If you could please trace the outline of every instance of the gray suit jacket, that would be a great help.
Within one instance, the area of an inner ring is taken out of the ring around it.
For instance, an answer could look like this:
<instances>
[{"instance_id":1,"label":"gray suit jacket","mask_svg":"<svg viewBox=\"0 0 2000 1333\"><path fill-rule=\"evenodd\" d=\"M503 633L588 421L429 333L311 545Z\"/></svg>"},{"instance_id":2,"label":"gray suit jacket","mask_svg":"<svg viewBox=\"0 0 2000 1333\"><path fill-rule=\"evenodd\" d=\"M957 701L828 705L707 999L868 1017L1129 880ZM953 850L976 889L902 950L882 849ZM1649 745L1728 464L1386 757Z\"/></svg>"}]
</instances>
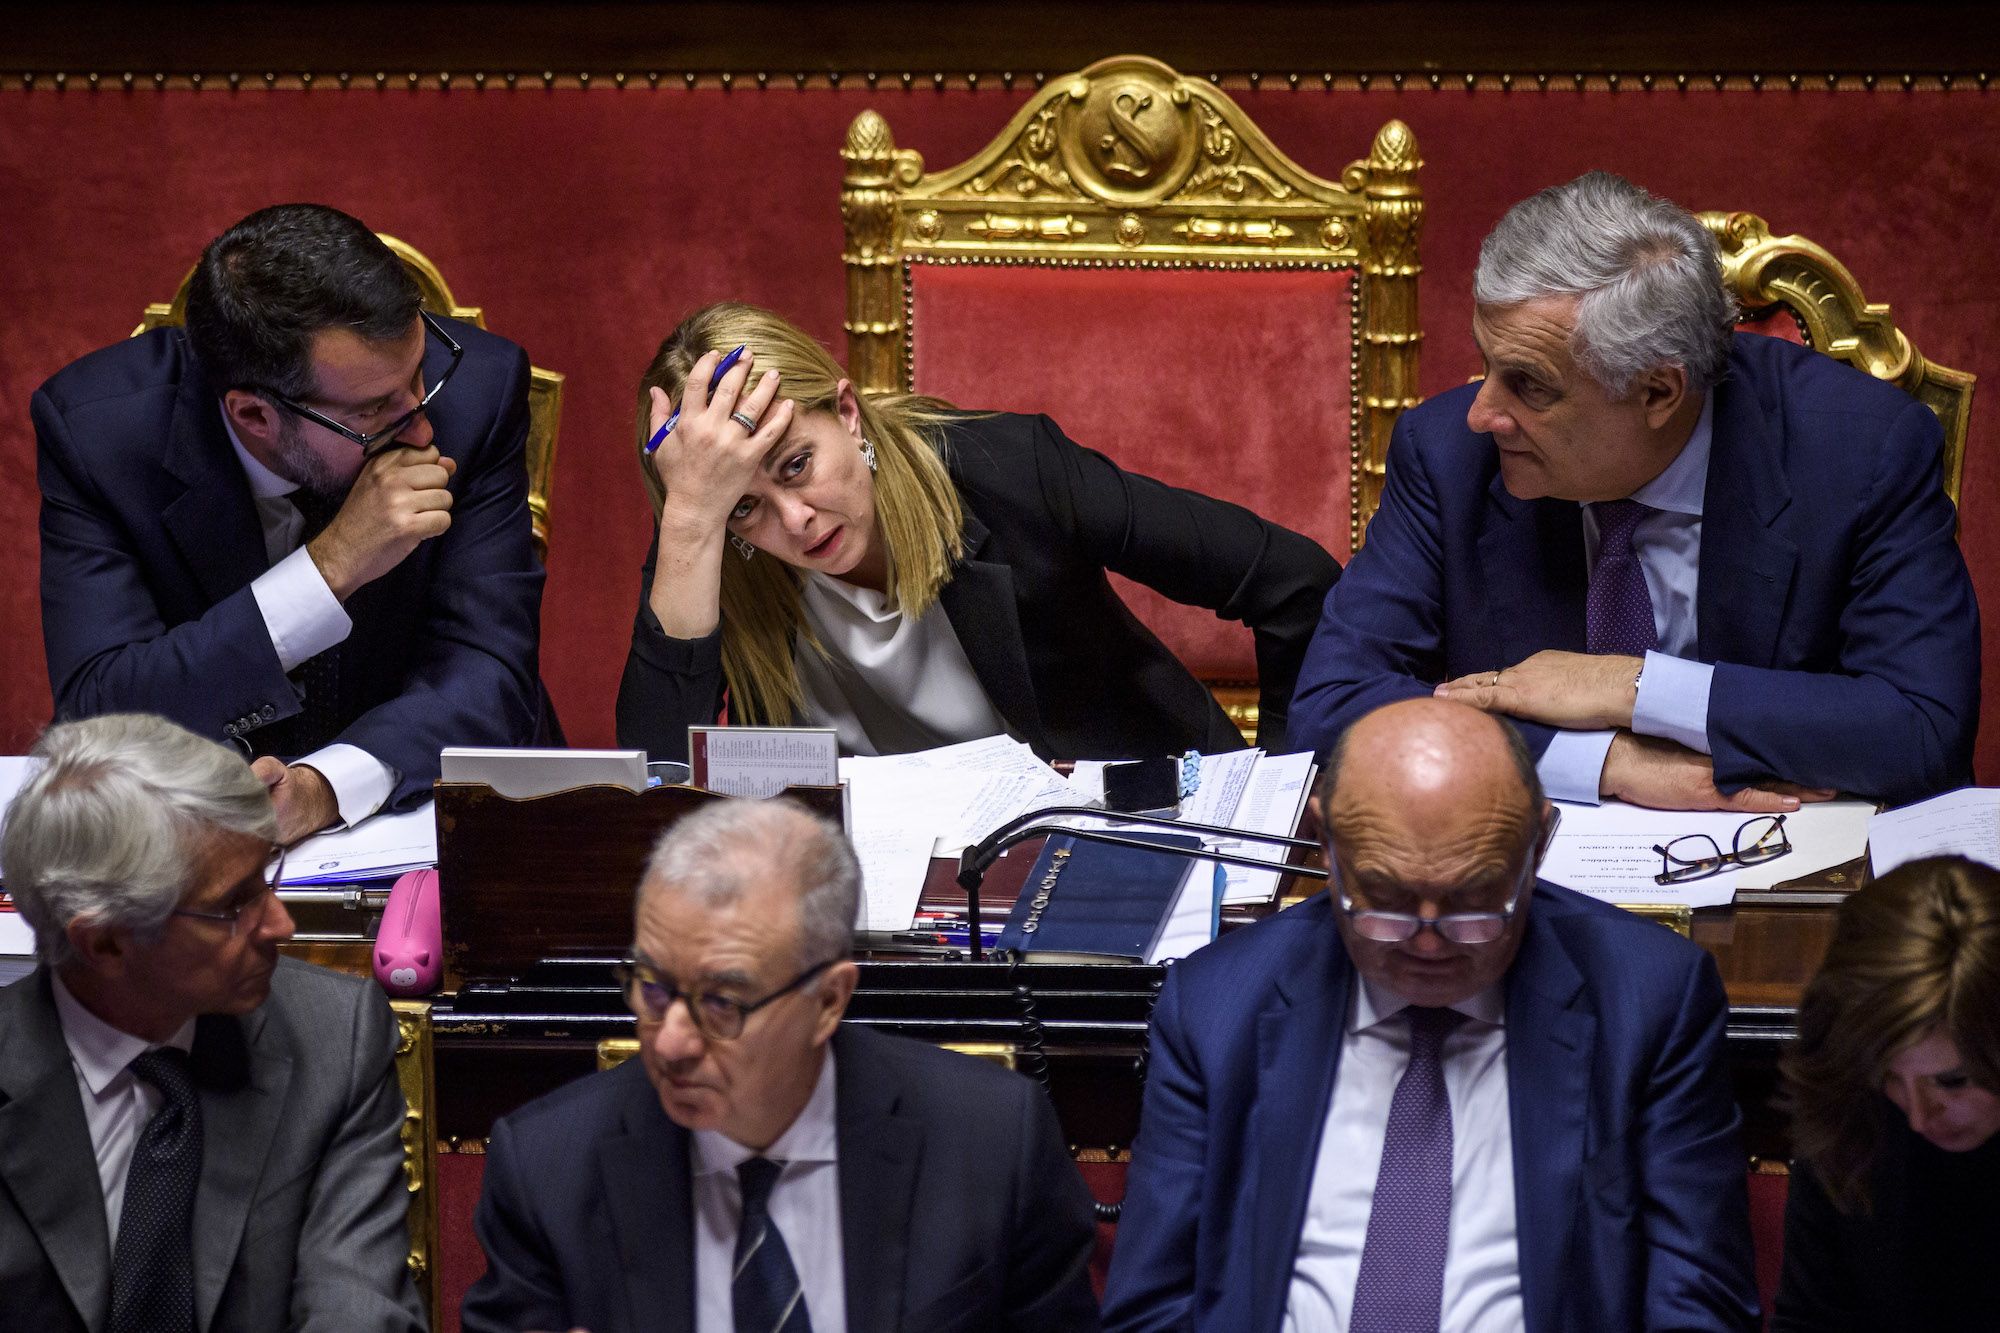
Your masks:
<instances>
[{"instance_id":1,"label":"gray suit jacket","mask_svg":"<svg viewBox=\"0 0 2000 1333\"><path fill-rule=\"evenodd\" d=\"M405 1105L394 1077L395 1022L380 992L367 982L281 958L267 1002L245 1017L203 1016L197 1023L192 1059L201 1097L203 1160L193 1223L196 1312L200 1333L282 1329L394 1333L425 1328L425 1315L408 1273L400 1134ZM55 1331L102 1330L109 1316L111 1250L92 1144L45 968L0 990L0 1305L6 1326Z\"/></svg>"}]
</instances>

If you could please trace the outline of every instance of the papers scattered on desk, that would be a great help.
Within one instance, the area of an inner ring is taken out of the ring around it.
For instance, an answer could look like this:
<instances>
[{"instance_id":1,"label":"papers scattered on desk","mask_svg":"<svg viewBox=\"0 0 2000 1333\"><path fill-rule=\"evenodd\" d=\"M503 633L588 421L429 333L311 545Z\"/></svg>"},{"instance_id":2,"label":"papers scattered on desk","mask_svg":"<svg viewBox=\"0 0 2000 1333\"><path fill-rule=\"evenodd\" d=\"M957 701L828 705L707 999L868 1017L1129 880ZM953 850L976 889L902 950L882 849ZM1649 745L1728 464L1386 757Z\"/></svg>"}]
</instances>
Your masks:
<instances>
[{"instance_id":1,"label":"papers scattered on desk","mask_svg":"<svg viewBox=\"0 0 2000 1333\"><path fill-rule=\"evenodd\" d=\"M6 985L33 970L35 963L33 934L26 922L14 909L4 894L0 894L0 985Z\"/></svg>"},{"instance_id":2,"label":"papers scattered on desk","mask_svg":"<svg viewBox=\"0 0 2000 1333\"><path fill-rule=\"evenodd\" d=\"M1773 860L1694 881L1663 886L1654 882L1663 860L1654 847L1687 835L1706 834L1725 852L1732 848L1736 830L1747 820L1743 814L1657 811L1608 800L1597 806L1558 803L1563 820L1540 870L1541 878L1610 903L1703 906L1729 905L1738 888L1765 888L1858 858L1867 847L1873 805L1860 800L1808 804L1785 816L1785 830L1794 850Z\"/></svg>"},{"instance_id":3,"label":"papers scattered on desk","mask_svg":"<svg viewBox=\"0 0 2000 1333\"><path fill-rule=\"evenodd\" d=\"M417 808L401 814L377 814L343 830L319 834L286 852L283 882L287 885L337 885L399 875L406 871L436 865L438 857L434 805L428 801Z\"/></svg>"},{"instance_id":4,"label":"papers scattered on desk","mask_svg":"<svg viewBox=\"0 0 2000 1333\"><path fill-rule=\"evenodd\" d=\"M2000 788L1965 788L1905 807L1875 815L1869 824L1869 842L1872 871L1877 877L1910 860L1939 855L1958 854L2000 868Z\"/></svg>"}]
</instances>

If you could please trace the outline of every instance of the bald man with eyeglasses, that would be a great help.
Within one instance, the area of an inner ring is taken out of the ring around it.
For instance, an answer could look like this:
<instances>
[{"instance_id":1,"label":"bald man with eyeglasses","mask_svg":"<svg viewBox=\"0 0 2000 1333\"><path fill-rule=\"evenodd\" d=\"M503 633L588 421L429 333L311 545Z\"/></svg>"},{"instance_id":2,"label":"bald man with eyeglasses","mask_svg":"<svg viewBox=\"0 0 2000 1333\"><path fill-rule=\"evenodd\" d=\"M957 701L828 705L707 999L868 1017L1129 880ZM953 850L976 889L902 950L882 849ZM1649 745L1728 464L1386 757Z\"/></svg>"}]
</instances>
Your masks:
<instances>
[{"instance_id":1,"label":"bald man with eyeglasses","mask_svg":"<svg viewBox=\"0 0 2000 1333\"><path fill-rule=\"evenodd\" d=\"M1725 998L1709 955L1666 928L1535 878L1556 822L1525 745L1506 723L1461 704L1424 698L1389 705L1359 720L1336 745L1321 795L1330 879L1329 892L1203 949L1171 971L1155 1011L1143 1114L1104 1305L1106 1328L1322 1333L1465 1333L1658 1328L1746 1331L1757 1326L1739 1119L1723 1059Z\"/></svg>"},{"instance_id":2,"label":"bald man with eyeglasses","mask_svg":"<svg viewBox=\"0 0 2000 1333\"><path fill-rule=\"evenodd\" d=\"M584 1328L591 1333L1003 1333L1090 1333L1099 1323L1087 1269L1094 1239L1090 1202L1043 1090L1017 1074L963 1055L841 1022L859 973L849 958L861 884L858 862L841 831L788 801L719 801L682 819L660 839L637 895L632 959L620 972L637 1023L640 1057L551 1094L500 1120L491 1138L475 1227L489 1267L465 1298L465 1333Z\"/></svg>"}]
</instances>

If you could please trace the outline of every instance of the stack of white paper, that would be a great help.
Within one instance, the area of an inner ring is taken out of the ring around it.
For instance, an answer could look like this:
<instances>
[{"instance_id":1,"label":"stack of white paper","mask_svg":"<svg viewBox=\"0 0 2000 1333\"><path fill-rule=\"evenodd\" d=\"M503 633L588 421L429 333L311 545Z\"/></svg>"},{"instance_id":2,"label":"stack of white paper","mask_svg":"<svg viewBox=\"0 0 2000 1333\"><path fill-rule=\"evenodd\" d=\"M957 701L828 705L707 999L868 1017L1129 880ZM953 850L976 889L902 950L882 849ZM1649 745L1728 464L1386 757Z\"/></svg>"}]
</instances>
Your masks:
<instances>
[{"instance_id":1,"label":"stack of white paper","mask_svg":"<svg viewBox=\"0 0 2000 1333\"><path fill-rule=\"evenodd\" d=\"M282 887L339 885L399 875L410 870L434 866L438 858L434 804L429 802L402 814L377 814L349 828L317 835L290 849L285 855Z\"/></svg>"},{"instance_id":2,"label":"stack of white paper","mask_svg":"<svg viewBox=\"0 0 2000 1333\"><path fill-rule=\"evenodd\" d=\"M1879 876L1911 859L1955 853L2000 868L2000 788L1966 788L1872 817L1869 826L1870 855L1873 873Z\"/></svg>"},{"instance_id":3,"label":"stack of white paper","mask_svg":"<svg viewBox=\"0 0 2000 1333\"><path fill-rule=\"evenodd\" d=\"M32 971L35 965L33 934L25 921L0 894L0 985L5 985Z\"/></svg>"}]
</instances>

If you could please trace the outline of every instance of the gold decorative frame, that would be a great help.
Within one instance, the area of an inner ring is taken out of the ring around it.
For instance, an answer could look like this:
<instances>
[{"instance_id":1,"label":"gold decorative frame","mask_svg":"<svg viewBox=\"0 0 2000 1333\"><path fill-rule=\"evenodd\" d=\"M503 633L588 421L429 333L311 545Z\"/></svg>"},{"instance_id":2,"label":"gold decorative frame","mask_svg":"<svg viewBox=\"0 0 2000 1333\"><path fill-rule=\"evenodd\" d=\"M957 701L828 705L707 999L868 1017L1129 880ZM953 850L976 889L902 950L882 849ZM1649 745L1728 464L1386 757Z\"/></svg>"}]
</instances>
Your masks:
<instances>
[{"instance_id":1,"label":"gold decorative frame","mask_svg":"<svg viewBox=\"0 0 2000 1333\"><path fill-rule=\"evenodd\" d=\"M532 536L538 557L546 563L549 539L549 504L565 377L560 372L532 366L528 402L530 418L526 451ZM483 308L463 305L456 300L438 268L416 248L392 236L378 233L379 238L401 259L418 284L425 308L484 329ZM169 302L149 304L132 336L160 327L184 325L187 293L194 270L190 269Z\"/></svg>"},{"instance_id":2,"label":"gold decorative frame","mask_svg":"<svg viewBox=\"0 0 2000 1333\"><path fill-rule=\"evenodd\" d=\"M926 174L920 154L896 147L885 118L867 109L852 122L842 151L849 372L865 393L910 388L910 278L913 265L972 263L1086 267L1358 270L1351 367L1350 538L1357 549L1380 496L1386 448L1394 419L1417 399L1419 238L1423 213L1417 144L1407 124L1392 119L1377 132L1369 156L1347 166L1338 183L1315 176L1281 153L1220 88L1143 56L1117 56L1046 83L988 146L963 164Z\"/></svg>"},{"instance_id":3,"label":"gold decorative frame","mask_svg":"<svg viewBox=\"0 0 2000 1333\"><path fill-rule=\"evenodd\" d=\"M1653 920L1686 938L1691 938L1692 908L1685 904L1635 903L1621 903L1616 905L1633 914Z\"/></svg>"},{"instance_id":4,"label":"gold decorative frame","mask_svg":"<svg viewBox=\"0 0 2000 1333\"><path fill-rule=\"evenodd\" d=\"M407 1222L409 1239L408 1266L434 1324L438 1321L441 1296L439 1263L440 1232L436 1159L433 1029L429 1001L393 999L398 1039L395 1057L396 1074L407 1106L401 1132L408 1201Z\"/></svg>"},{"instance_id":5,"label":"gold decorative frame","mask_svg":"<svg viewBox=\"0 0 2000 1333\"><path fill-rule=\"evenodd\" d=\"M1764 218L1747 212L1708 211L1698 214L1720 246L1725 279L1747 312L1782 305L1797 318L1808 345L1909 392L1937 415L1945 431L1944 483L1954 504L1959 497L1975 375L1927 361L1894 322L1888 304L1867 302L1850 272L1823 247L1799 235L1773 236Z\"/></svg>"}]
</instances>

